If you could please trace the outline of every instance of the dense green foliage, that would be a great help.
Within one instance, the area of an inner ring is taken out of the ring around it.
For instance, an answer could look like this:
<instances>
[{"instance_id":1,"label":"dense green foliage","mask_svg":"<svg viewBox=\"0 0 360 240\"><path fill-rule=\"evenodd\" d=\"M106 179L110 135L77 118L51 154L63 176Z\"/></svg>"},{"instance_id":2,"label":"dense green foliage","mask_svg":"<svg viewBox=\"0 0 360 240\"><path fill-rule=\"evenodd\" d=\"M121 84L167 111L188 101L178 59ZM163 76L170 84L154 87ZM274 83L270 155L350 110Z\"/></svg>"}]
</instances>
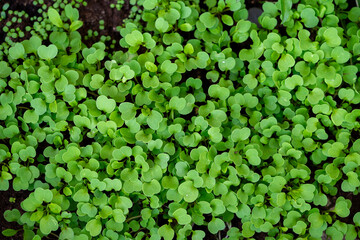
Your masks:
<instances>
[{"instance_id":1,"label":"dense green foliage","mask_svg":"<svg viewBox=\"0 0 360 240\"><path fill-rule=\"evenodd\" d=\"M77 240L98 239L104 240L129 239L209 239L210 235L233 240L255 238L257 233L265 233L268 239L320 239L324 233L333 239L354 239L360 236L360 213L351 212L353 203L346 197L358 195L360 187L360 156L359 123L360 83L358 79L360 44L360 8L350 6L346 0L284 0L262 3L263 12L259 19L260 27L248 20L248 12L243 0L185 0L179 1L131 0L131 14L118 29L122 39L117 43L105 36L89 47L83 41L94 33L82 37L78 30L83 26L78 10L81 2L57 1L50 7L39 0L42 9L34 24L27 28L30 38L23 41L15 40L24 36L25 32L2 28L7 35L0 48L0 167L0 190L31 191L21 205L22 210L15 209L4 212L5 218L24 226L21 230L4 230L3 235L11 236L23 230L25 240L38 240L49 234L58 235L59 239ZM5 19L8 14L21 17L25 13L8 11L5 4L0 18ZM123 2L118 1L110 7L121 10Z\"/></svg>"}]
</instances>

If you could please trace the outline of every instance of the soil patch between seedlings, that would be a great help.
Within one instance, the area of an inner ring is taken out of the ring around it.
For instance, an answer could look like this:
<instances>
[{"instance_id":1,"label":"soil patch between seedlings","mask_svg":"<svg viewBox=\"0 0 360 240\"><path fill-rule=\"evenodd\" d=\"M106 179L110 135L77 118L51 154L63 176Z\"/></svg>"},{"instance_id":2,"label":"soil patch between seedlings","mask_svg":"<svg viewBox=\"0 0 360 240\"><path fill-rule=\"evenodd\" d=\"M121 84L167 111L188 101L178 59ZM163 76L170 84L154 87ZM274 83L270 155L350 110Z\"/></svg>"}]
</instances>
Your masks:
<instances>
[{"instance_id":1,"label":"soil patch between seedlings","mask_svg":"<svg viewBox=\"0 0 360 240\"><path fill-rule=\"evenodd\" d=\"M11 10L16 11L25 11L29 16L29 18L33 16L39 16L38 9L39 8L33 5L33 0L13 0L15 1L7 0L1 0L0 5L0 11L2 11L2 7L6 4L9 4L9 7L7 11ZM30 37L30 35L25 31L25 27L33 24L29 20L24 17L22 17L22 22L20 23L14 23L8 28L13 29L20 28L25 34L24 40ZM5 40L6 34L3 30L3 27L6 26L7 21L8 22L12 20L13 15L6 14L6 18L0 21L0 42L2 42Z\"/></svg>"},{"instance_id":2,"label":"soil patch between seedlings","mask_svg":"<svg viewBox=\"0 0 360 240\"><path fill-rule=\"evenodd\" d=\"M130 0L125 0L122 8L120 11L115 8L110 8L110 4L116 4L116 0L92 0L87 2L87 6L82 5L79 9L80 21L81 19L84 23L83 27L78 30L82 36L86 36L88 31L89 30L98 31L100 36L88 40L88 41L83 40L89 45L93 44L99 40L101 36L110 36L112 40L117 40L116 47L118 47L118 43L121 37L119 32L116 29L118 25L119 27L130 14ZM99 23L100 19L104 21L104 30L99 30Z\"/></svg>"},{"instance_id":3,"label":"soil patch between seedlings","mask_svg":"<svg viewBox=\"0 0 360 240\"><path fill-rule=\"evenodd\" d=\"M125 19L129 16L131 7L130 4L130 0L125 0L123 5L120 11L115 8L110 7L111 3L116 5L117 0L91 0L87 2L87 6L80 5L79 12L80 20L84 21L84 25L78 30L83 37L88 35L88 30L98 31L99 35L97 37L93 37L88 40L82 39L87 45L91 45L96 42L99 41L101 36L110 36L112 40L116 40L116 48L120 47L118 43L121 37L119 32L116 30L117 26L122 25ZM0 11L7 2L10 5L7 11L11 10L16 11L24 11L28 14L30 18L34 16L41 16L38 12L39 6L32 5L34 0L1 0L0 5ZM17 40L20 41L32 37L25 30L25 26L32 26L34 23L23 17L23 21L20 23L13 23L10 28L19 28L25 33L25 37ZM11 21L12 15L7 15L5 19L0 21L0 43L5 40L6 33L2 30L8 21ZM99 21L104 19L104 29L99 31ZM45 3L50 7L51 3Z\"/></svg>"},{"instance_id":4,"label":"soil patch between seedlings","mask_svg":"<svg viewBox=\"0 0 360 240\"><path fill-rule=\"evenodd\" d=\"M14 191L12 187L12 182L10 182L10 187L8 191L1 191L0 194L0 221L1 229L0 227L1 232L6 229L10 228L11 229L22 229L22 226L19 225L15 222L8 222L5 220L3 215L6 210L11 210L17 208L15 209L21 210L20 204L24 199L28 197L29 193L28 191ZM16 240L23 239L23 231L19 231L15 236L11 237L6 237L7 240ZM15 200L11 202L9 200L10 198L14 198ZM5 238L0 232L0 235L1 239Z\"/></svg>"}]
</instances>

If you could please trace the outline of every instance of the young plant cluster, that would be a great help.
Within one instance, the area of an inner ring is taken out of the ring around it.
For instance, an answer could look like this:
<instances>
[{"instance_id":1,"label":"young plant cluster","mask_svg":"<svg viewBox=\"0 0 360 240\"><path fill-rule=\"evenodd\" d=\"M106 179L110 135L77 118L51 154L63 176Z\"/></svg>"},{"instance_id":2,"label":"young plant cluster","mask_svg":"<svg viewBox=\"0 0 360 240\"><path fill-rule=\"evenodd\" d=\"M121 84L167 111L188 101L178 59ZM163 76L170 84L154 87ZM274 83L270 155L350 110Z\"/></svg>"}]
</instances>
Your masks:
<instances>
[{"instance_id":1,"label":"young plant cluster","mask_svg":"<svg viewBox=\"0 0 360 240\"><path fill-rule=\"evenodd\" d=\"M178 1L132 0L131 14L118 29L121 37L114 51L101 41L88 45L78 30L82 27L77 5L58 0L53 6L41 5L47 16L38 17L39 23L28 27L31 37L19 42L10 26L6 29L8 34L0 49L0 190L28 191L29 195L21 204L21 209L6 210L5 219L22 225L21 229L7 229L1 234L8 236L22 233L25 240L38 240L53 235L62 240L191 239L257 239L265 235L267 239L320 239L325 234L332 239L354 240L360 237L360 214L351 200L360 190L360 155L359 124L360 84L358 79L360 44L360 8L345 0L293 0L265 1L262 5L263 12L259 18L260 27L248 20L248 10L244 0L182 0ZM112 8L121 8L126 1L118 1ZM4 20L8 11L5 5L1 15Z\"/></svg>"}]
</instances>

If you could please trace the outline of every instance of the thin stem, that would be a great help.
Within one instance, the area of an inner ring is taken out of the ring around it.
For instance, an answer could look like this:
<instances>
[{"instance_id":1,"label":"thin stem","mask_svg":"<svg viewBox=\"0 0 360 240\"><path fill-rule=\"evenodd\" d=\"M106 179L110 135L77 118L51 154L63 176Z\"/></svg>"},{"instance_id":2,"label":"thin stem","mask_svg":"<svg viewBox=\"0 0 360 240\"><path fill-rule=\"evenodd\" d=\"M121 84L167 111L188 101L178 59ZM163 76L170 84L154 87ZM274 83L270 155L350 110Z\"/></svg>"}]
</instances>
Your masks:
<instances>
[{"instance_id":1,"label":"thin stem","mask_svg":"<svg viewBox=\"0 0 360 240\"><path fill-rule=\"evenodd\" d=\"M99 95L93 92L89 91L86 92L89 93L89 94L94 96L96 97L100 96Z\"/></svg>"},{"instance_id":2,"label":"thin stem","mask_svg":"<svg viewBox=\"0 0 360 240\"><path fill-rule=\"evenodd\" d=\"M132 220L139 218L141 218L141 215L139 215L137 216L131 217L126 220L126 222L130 222Z\"/></svg>"},{"instance_id":3,"label":"thin stem","mask_svg":"<svg viewBox=\"0 0 360 240\"><path fill-rule=\"evenodd\" d=\"M50 235L52 235L59 239L59 235L56 234L52 232L50 232Z\"/></svg>"},{"instance_id":4,"label":"thin stem","mask_svg":"<svg viewBox=\"0 0 360 240\"><path fill-rule=\"evenodd\" d=\"M143 230L146 230L146 228L141 228L135 232L133 231L130 232L130 234L134 233L132 234L135 235L139 232Z\"/></svg>"},{"instance_id":5,"label":"thin stem","mask_svg":"<svg viewBox=\"0 0 360 240\"><path fill-rule=\"evenodd\" d=\"M358 0L355 0L356 6L359 7L359 5Z\"/></svg>"},{"instance_id":6,"label":"thin stem","mask_svg":"<svg viewBox=\"0 0 360 240\"><path fill-rule=\"evenodd\" d=\"M136 83L140 85L139 81L137 79L135 75L134 78L134 79Z\"/></svg>"},{"instance_id":7,"label":"thin stem","mask_svg":"<svg viewBox=\"0 0 360 240\"><path fill-rule=\"evenodd\" d=\"M16 108L21 109L31 110L27 107L21 106L17 106Z\"/></svg>"}]
</instances>

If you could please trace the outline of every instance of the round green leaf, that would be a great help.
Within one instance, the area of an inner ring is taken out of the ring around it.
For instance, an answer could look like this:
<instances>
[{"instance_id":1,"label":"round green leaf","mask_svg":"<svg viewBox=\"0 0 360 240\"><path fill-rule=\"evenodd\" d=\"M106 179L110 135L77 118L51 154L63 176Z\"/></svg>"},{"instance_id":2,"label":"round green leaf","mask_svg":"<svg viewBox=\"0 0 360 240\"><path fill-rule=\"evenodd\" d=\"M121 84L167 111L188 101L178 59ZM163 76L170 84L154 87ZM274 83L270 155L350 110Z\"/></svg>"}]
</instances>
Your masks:
<instances>
[{"instance_id":1,"label":"round green leaf","mask_svg":"<svg viewBox=\"0 0 360 240\"><path fill-rule=\"evenodd\" d=\"M58 222L55 218L55 217L51 215L48 215L41 218L40 223L40 230L43 234L47 235L51 233L49 232L56 231L58 228Z\"/></svg>"},{"instance_id":2,"label":"round green leaf","mask_svg":"<svg viewBox=\"0 0 360 240\"><path fill-rule=\"evenodd\" d=\"M50 60L54 58L55 58L58 53L58 50L56 46L52 44L47 47L43 45L40 46L37 50L38 55L41 59Z\"/></svg>"},{"instance_id":3,"label":"round green leaf","mask_svg":"<svg viewBox=\"0 0 360 240\"><path fill-rule=\"evenodd\" d=\"M21 44L23 43L16 43L14 46L9 49L9 56L10 54L11 58L16 59L23 58L25 54L25 49L23 45Z\"/></svg>"},{"instance_id":4,"label":"round green leaf","mask_svg":"<svg viewBox=\"0 0 360 240\"><path fill-rule=\"evenodd\" d=\"M110 99L103 95L100 95L96 100L96 106L98 109L103 111L107 113L111 113L115 109L116 105L116 103L114 99Z\"/></svg>"},{"instance_id":5,"label":"round green leaf","mask_svg":"<svg viewBox=\"0 0 360 240\"><path fill-rule=\"evenodd\" d=\"M86 229L90 234L93 237L98 236L101 232L102 228L102 224L101 224L100 220L96 219L93 219L89 221L86 225Z\"/></svg>"}]
</instances>

